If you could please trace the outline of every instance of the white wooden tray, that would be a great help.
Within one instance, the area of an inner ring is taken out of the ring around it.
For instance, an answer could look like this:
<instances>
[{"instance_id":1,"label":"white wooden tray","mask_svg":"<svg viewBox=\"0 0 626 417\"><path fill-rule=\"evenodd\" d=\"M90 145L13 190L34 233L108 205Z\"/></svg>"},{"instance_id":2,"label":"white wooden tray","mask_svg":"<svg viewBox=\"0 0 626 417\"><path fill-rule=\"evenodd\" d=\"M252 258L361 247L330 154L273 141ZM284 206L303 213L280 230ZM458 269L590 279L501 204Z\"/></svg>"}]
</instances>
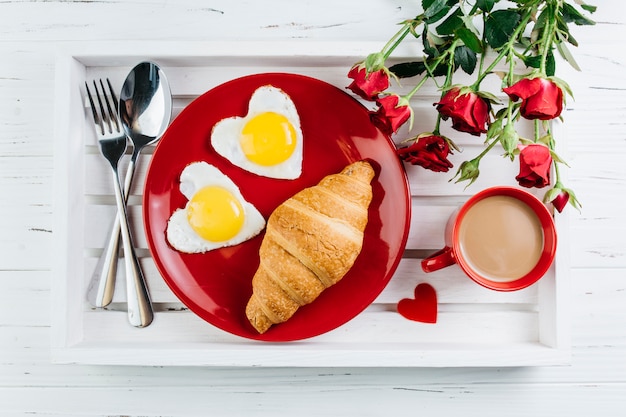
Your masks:
<instances>
[{"instance_id":1,"label":"white wooden tray","mask_svg":"<svg viewBox=\"0 0 626 417\"><path fill-rule=\"evenodd\" d=\"M444 223L452 210L472 194L490 185L514 184L518 166L493 152L481 163L481 177L470 187L448 181L455 173L439 174L407 166L414 204L407 251L389 285L369 308L339 329L308 340L286 343L253 342L221 331L195 316L170 292L155 267L146 246L141 219L141 191L151 151L139 162L134 189L129 201L136 241L157 313L151 326L140 330L129 325L126 318L123 270L121 266L114 301L108 309L93 309L85 300L85 290L115 212L109 170L99 151L81 92L84 81L108 76L116 87L121 85L129 69L142 60L153 60L162 66L170 81L174 99L174 117L196 96L225 81L248 74L277 71L309 75L343 88L349 83L346 74L350 66L380 45L367 43L317 43L294 41L282 43L113 43L99 44L71 43L59 50L56 64L55 171L55 258L53 290L53 316L52 357L54 362L133 365L400 367L518 366L567 364L569 360L568 228L566 213L556 217L559 240L557 260L543 279L528 289L507 294L485 289L463 276L456 266L427 275L421 271L420 258L442 247ZM439 303L438 323L432 325L409 321L396 312L397 301L412 296L415 285L426 281L436 289ZM414 133L432 129L435 118L433 107L437 92L431 85L412 100L416 115ZM454 156L455 166L479 153L483 140L446 130L465 151Z\"/></svg>"}]
</instances>

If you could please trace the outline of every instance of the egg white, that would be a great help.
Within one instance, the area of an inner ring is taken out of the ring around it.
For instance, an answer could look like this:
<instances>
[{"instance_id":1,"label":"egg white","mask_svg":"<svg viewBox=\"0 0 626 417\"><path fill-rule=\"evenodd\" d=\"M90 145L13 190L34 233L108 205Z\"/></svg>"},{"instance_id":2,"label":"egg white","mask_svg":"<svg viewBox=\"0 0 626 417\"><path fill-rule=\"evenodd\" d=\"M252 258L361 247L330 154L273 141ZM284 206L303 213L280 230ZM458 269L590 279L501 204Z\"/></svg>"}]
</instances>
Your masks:
<instances>
[{"instance_id":1,"label":"egg white","mask_svg":"<svg viewBox=\"0 0 626 417\"><path fill-rule=\"evenodd\" d=\"M216 152L238 167L258 175L272 178L285 179L296 179L301 175L303 155L303 136L298 112L291 98L282 90L273 86L267 85L258 88L252 95L249 101L247 115L243 117L233 117L222 119L213 128L211 136L211 143ZM263 112L274 112L285 116L293 126L296 133L296 145L293 153L287 160L272 166L263 166L250 161L243 152L240 145L240 135L243 128L250 119Z\"/></svg>"},{"instance_id":2,"label":"egg white","mask_svg":"<svg viewBox=\"0 0 626 417\"><path fill-rule=\"evenodd\" d=\"M259 234L265 228L265 220L256 207L244 199L239 189L232 180L215 167L205 162L193 162L182 171L180 178L180 191L189 201L200 188L212 185L220 186L230 191L239 201L244 209L245 217L244 223L240 231L231 239L220 242L213 242L204 239L197 234L190 225L187 219L188 202L184 208L176 210L169 219L166 231L167 240L176 250L187 253L202 253L219 248L237 245Z\"/></svg>"}]
</instances>

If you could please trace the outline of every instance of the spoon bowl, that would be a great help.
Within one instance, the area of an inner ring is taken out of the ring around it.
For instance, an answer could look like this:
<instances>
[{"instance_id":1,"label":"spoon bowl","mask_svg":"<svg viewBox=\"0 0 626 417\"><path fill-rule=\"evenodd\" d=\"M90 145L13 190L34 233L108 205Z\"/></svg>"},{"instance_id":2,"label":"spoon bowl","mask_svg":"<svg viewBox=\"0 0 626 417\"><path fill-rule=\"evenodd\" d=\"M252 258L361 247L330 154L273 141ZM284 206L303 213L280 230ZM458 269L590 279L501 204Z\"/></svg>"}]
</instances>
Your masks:
<instances>
[{"instance_id":1,"label":"spoon bowl","mask_svg":"<svg viewBox=\"0 0 626 417\"><path fill-rule=\"evenodd\" d=\"M119 109L124 131L133 144L135 153L140 153L142 148L147 145L156 142L162 135L169 124L172 110L172 104L171 93L168 80L157 64L150 62L142 62L134 67L128 75L123 85L120 95L120 105Z\"/></svg>"}]
</instances>

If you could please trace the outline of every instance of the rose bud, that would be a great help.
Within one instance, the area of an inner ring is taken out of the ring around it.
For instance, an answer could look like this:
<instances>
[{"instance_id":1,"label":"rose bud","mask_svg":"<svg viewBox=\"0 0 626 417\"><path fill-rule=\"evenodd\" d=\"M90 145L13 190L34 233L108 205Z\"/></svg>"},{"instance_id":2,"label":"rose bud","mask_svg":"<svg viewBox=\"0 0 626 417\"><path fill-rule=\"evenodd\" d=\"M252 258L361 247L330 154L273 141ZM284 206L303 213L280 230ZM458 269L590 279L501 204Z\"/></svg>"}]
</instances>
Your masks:
<instances>
[{"instance_id":1,"label":"rose bud","mask_svg":"<svg viewBox=\"0 0 626 417\"><path fill-rule=\"evenodd\" d=\"M349 78L353 79L353 82L347 87L354 93L367 100L375 100L381 92L385 91L390 85L388 73L383 69L379 69L368 73L366 66L362 63L353 66L348 73Z\"/></svg>"},{"instance_id":2,"label":"rose bud","mask_svg":"<svg viewBox=\"0 0 626 417\"><path fill-rule=\"evenodd\" d=\"M564 190L561 190L561 191L551 202L555 209L560 213L561 213L569 201L570 196L568 192Z\"/></svg>"},{"instance_id":3,"label":"rose bud","mask_svg":"<svg viewBox=\"0 0 626 417\"><path fill-rule=\"evenodd\" d=\"M469 180L470 182L468 186L472 184L478 177L480 173L479 168L479 157L469 161L464 161L459 168L454 177L460 177L454 182L456 183Z\"/></svg>"},{"instance_id":4,"label":"rose bud","mask_svg":"<svg viewBox=\"0 0 626 417\"><path fill-rule=\"evenodd\" d=\"M524 78L513 85L502 90L514 101L522 100L520 111L522 116L527 119L532 120L538 119L543 120L550 120L556 118L561 114L563 105L563 93L560 87L552 81L545 78L538 77L536 78Z\"/></svg>"},{"instance_id":5,"label":"rose bud","mask_svg":"<svg viewBox=\"0 0 626 417\"><path fill-rule=\"evenodd\" d=\"M513 123L507 123L503 129L499 137L499 140L505 152L505 155L511 156L511 160L513 160L513 153L517 148L519 141L519 135L516 130Z\"/></svg>"},{"instance_id":6,"label":"rose bud","mask_svg":"<svg viewBox=\"0 0 626 417\"><path fill-rule=\"evenodd\" d=\"M436 135L420 136L412 145L398 149L397 152L401 159L413 165L418 165L435 172L446 172L454 165L446 158L452 153L448 141L444 137Z\"/></svg>"},{"instance_id":7,"label":"rose bud","mask_svg":"<svg viewBox=\"0 0 626 417\"><path fill-rule=\"evenodd\" d=\"M447 92L436 105L438 111L444 120L452 118L452 127L456 130L478 136L482 133L487 132L486 124L489 122L489 113L491 106L489 101L480 96L476 92L466 89L462 89L455 87Z\"/></svg>"},{"instance_id":8,"label":"rose bud","mask_svg":"<svg viewBox=\"0 0 626 417\"><path fill-rule=\"evenodd\" d=\"M404 123L412 117L412 110L407 100L396 95L391 95L380 98L376 101L379 106L378 110L370 114L371 121L384 133L388 135L395 133Z\"/></svg>"},{"instance_id":9,"label":"rose bud","mask_svg":"<svg viewBox=\"0 0 626 417\"><path fill-rule=\"evenodd\" d=\"M519 161L520 159L520 172L515 178L521 186L529 188L535 187L540 188L544 187L550 184L550 171L552 162L552 158L548 147L542 144L519 145L518 147L520 150Z\"/></svg>"}]
</instances>

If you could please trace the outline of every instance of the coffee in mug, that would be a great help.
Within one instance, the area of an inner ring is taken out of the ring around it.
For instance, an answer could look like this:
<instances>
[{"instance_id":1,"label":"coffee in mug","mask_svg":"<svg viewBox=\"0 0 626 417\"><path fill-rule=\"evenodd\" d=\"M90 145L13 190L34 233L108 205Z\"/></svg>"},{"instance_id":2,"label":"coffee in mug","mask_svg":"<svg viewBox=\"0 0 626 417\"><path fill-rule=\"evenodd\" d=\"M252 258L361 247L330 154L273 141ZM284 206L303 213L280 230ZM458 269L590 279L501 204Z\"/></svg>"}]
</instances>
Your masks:
<instances>
[{"instance_id":1,"label":"coffee in mug","mask_svg":"<svg viewBox=\"0 0 626 417\"><path fill-rule=\"evenodd\" d=\"M530 193L513 187L492 187L481 192L472 197L450 217L446 229L446 247L422 261L422 268L428 273L456 263L471 278L480 284L492 289L507 291L520 289L529 286L543 276L552 263L556 248L556 233L552 217L544 204Z\"/></svg>"}]
</instances>

